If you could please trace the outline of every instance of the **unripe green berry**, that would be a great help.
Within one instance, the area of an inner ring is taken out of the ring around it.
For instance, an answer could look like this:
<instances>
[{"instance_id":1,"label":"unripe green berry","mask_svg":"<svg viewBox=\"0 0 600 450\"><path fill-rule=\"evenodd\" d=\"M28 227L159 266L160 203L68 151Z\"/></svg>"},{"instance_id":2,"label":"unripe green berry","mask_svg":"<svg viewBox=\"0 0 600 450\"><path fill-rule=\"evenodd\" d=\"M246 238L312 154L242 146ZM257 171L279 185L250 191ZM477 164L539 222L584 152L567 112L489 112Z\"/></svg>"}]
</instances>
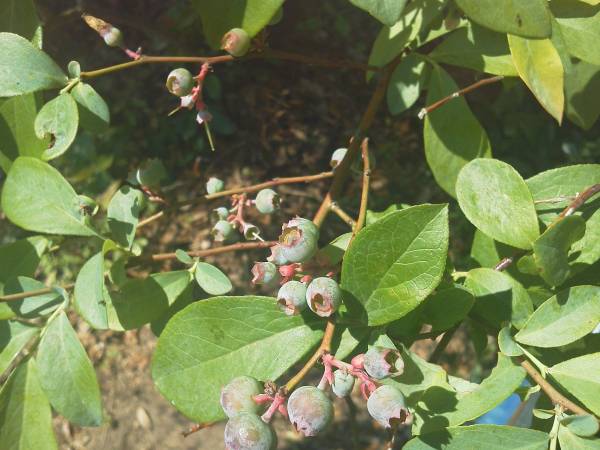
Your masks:
<instances>
[{"instance_id":1,"label":"unripe green berry","mask_svg":"<svg viewBox=\"0 0 600 450\"><path fill-rule=\"evenodd\" d=\"M309 260L316 252L318 243L319 231L312 221L300 218L296 218L291 220L283 226L283 231L279 238L279 243L283 257L290 262L299 263Z\"/></svg>"},{"instance_id":2,"label":"unripe green berry","mask_svg":"<svg viewBox=\"0 0 600 450\"><path fill-rule=\"evenodd\" d=\"M211 234L216 242L224 242L230 240L234 233L234 229L230 222L224 220L220 220L212 227Z\"/></svg>"},{"instance_id":3,"label":"unripe green berry","mask_svg":"<svg viewBox=\"0 0 600 450\"><path fill-rule=\"evenodd\" d=\"M367 408L370 416L386 428L390 428L394 422L403 423L405 422L409 414L405 404L404 396L398 389L390 385L382 385L371 394L367 402Z\"/></svg>"},{"instance_id":4,"label":"unripe green berry","mask_svg":"<svg viewBox=\"0 0 600 450\"><path fill-rule=\"evenodd\" d=\"M257 415L243 412L231 418L230 418L225 427L224 438L226 450L274 450L277 446L277 440L274 432L270 425L266 423Z\"/></svg>"},{"instance_id":5,"label":"unripe green berry","mask_svg":"<svg viewBox=\"0 0 600 450\"><path fill-rule=\"evenodd\" d=\"M108 46L115 47L123 47L123 36L120 30L113 26L111 26L101 33L103 39Z\"/></svg>"},{"instance_id":6,"label":"unripe green berry","mask_svg":"<svg viewBox=\"0 0 600 450\"><path fill-rule=\"evenodd\" d=\"M190 71L184 68L178 68L171 71L167 77L166 86L169 92L179 97L183 97L190 94L194 86L194 81L193 76Z\"/></svg>"},{"instance_id":7,"label":"unripe green berry","mask_svg":"<svg viewBox=\"0 0 600 450\"><path fill-rule=\"evenodd\" d=\"M341 291L337 282L331 278L325 277L320 277L313 280L308 286L306 294L306 300L310 309L318 315L322 317L327 317L333 314L340 306L342 299Z\"/></svg>"},{"instance_id":8,"label":"unripe green berry","mask_svg":"<svg viewBox=\"0 0 600 450\"><path fill-rule=\"evenodd\" d=\"M287 405L287 409L290 421L297 431L301 432L306 436L314 436L325 429L331 423L333 416L333 406L331 401L323 391L313 386L303 386L294 391L289 397Z\"/></svg>"},{"instance_id":9,"label":"unripe green berry","mask_svg":"<svg viewBox=\"0 0 600 450\"><path fill-rule=\"evenodd\" d=\"M273 263L269 262L256 262L253 267L251 271L253 276L252 283L257 285L268 284L276 278L278 274L277 267Z\"/></svg>"},{"instance_id":10,"label":"unripe green berry","mask_svg":"<svg viewBox=\"0 0 600 450\"><path fill-rule=\"evenodd\" d=\"M290 262L287 258L283 255L282 248L279 244L277 244L271 247L270 246L271 254L271 255L267 257L267 260L272 263L279 266L287 264Z\"/></svg>"},{"instance_id":11,"label":"unripe green berry","mask_svg":"<svg viewBox=\"0 0 600 450\"><path fill-rule=\"evenodd\" d=\"M277 302L281 310L285 312L288 315L296 315L301 313L306 307L306 291L307 289L306 284L298 281L292 280L282 285L277 294Z\"/></svg>"},{"instance_id":12,"label":"unripe green berry","mask_svg":"<svg viewBox=\"0 0 600 450\"><path fill-rule=\"evenodd\" d=\"M240 376L233 379L222 389L220 399L221 406L228 417L233 417L242 412L257 414L261 411L262 407L254 401L253 397L263 393L264 389L262 384L254 378L247 376Z\"/></svg>"},{"instance_id":13,"label":"unripe green berry","mask_svg":"<svg viewBox=\"0 0 600 450\"><path fill-rule=\"evenodd\" d=\"M249 51L251 42L249 36L246 31L240 28L233 28L223 36L221 43L221 48L230 54L235 57L240 57L245 55Z\"/></svg>"},{"instance_id":14,"label":"unripe green berry","mask_svg":"<svg viewBox=\"0 0 600 450\"><path fill-rule=\"evenodd\" d=\"M258 211L263 214L270 214L279 209L280 203L280 197L274 190L270 189L263 189L259 191L255 199L255 205Z\"/></svg>"},{"instance_id":15,"label":"unripe green berry","mask_svg":"<svg viewBox=\"0 0 600 450\"><path fill-rule=\"evenodd\" d=\"M206 188L208 195L220 192L224 189L224 182L218 178L214 177L210 177L206 184Z\"/></svg>"},{"instance_id":16,"label":"unripe green berry","mask_svg":"<svg viewBox=\"0 0 600 450\"><path fill-rule=\"evenodd\" d=\"M347 148L337 148L333 153L331 157L330 164L331 167L335 169L342 161L344 158L347 152Z\"/></svg>"},{"instance_id":17,"label":"unripe green berry","mask_svg":"<svg viewBox=\"0 0 600 450\"><path fill-rule=\"evenodd\" d=\"M228 209L225 207L219 207L217 208L212 210L212 216L215 221L222 220L226 220L230 214Z\"/></svg>"},{"instance_id":18,"label":"unripe green berry","mask_svg":"<svg viewBox=\"0 0 600 450\"><path fill-rule=\"evenodd\" d=\"M341 398L348 396L351 393L354 386L355 380L354 376L349 373L345 370L337 369L339 370L334 371L333 376L334 377L333 382L331 386L333 391L335 395Z\"/></svg>"},{"instance_id":19,"label":"unripe green berry","mask_svg":"<svg viewBox=\"0 0 600 450\"><path fill-rule=\"evenodd\" d=\"M165 167L161 161L157 159L151 159L144 162L137 170L135 174L135 179L140 185L152 188L160 187L162 181L167 178L167 173Z\"/></svg>"},{"instance_id":20,"label":"unripe green berry","mask_svg":"<svg viewBox=\"0 0 600 450\"><path fill-rule=\"evenodd\" d=\"M400 376L404 370L404 363L400 353L398 350L377 346L373 346L365 353L363 362L364 368L368 375L375 379L382 379L388 377Z\"/></svg>"}]
</instances>

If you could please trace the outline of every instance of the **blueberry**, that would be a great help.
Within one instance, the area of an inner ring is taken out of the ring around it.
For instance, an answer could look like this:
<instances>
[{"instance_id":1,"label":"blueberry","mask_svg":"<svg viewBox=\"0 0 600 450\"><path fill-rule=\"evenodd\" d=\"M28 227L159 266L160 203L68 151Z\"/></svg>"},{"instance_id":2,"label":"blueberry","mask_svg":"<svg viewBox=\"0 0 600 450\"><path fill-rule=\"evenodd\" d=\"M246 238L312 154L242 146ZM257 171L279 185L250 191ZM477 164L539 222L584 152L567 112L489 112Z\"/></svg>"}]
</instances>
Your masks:
<instances>
[{"instance_id":1,"label":"blueberry","mask_svg":"<svg viewBox=\"0 0 600 450\"><path fill-rule=\"evenodd\" d=\"M273 263L269 262L256 262L253 267L251 271L253 276L252 283L258 285L267 284L274 280L278 274L277 267Z\"/></svg>"},{"instance_id":2,"label":"blueberry","mask_svg":"<svg viewBox=\"0 0 600 450\"><path fill-rule=\"evenodd\" d=\"M220 220L212 227L211 234L216 242L222 242L229 241L233 237L234 233L234 229L230 222L224 220Z\"/></svg>"},{"instance_id":3,"label":"blueberry","mask_svg":"<svg viewBox=\"0 0 600 450\"><path fill-rule=\"evenodd\" d=\"M317 249L319 230L313 222L306 219L299 218L295 218L284 224L282 233L279 238L279 243L283 257L290 262L299 263L304 262L311 258L315 253Z\"/></svg>"},{"instance_id":4,"label":"blueberry","mask_svg":"<svg viewBox=\"0 0 600 450\"><path fill-rule=\"evenodd\" d=\"M223 190L224 186L224 182L218 178L214 177L210 177L206 184L206 188L208 195L212 194L217 193Z\"/></svg>"},{"instance_id":5,"label":"blueberry","mask_svg":"<svg viewBox=\"0 0 600 450\"><path fill-rule=\"evenodd\" d=\"M345 156L347 152L347 148L337 148L333 153L331 157L330 164L331 168L335 168L341 163Z\"/></svg>"},{"instance_id":6,"label":"blueberry","mask_svg":"<svg viewBox=\"0 0 600 450\"><path fill-rule=\"evenodd\" d=\"M178 68L171 71L167 77L166 86L169 92L179 97L184 97L190 94L195 84L193 77L190 71L184 68Z\"/></svg>"},{"instance_id":7,"label":"blueberry","mask_svg":"<svg viewBox=\"0 0 600 450\"><path fill-rule=\"evenodd\" d=\"M345 370L338 369L334 371L333 375L334 377L332 386L332 390L336 396L341 397L339 398L345 397L351 393L354 386L355 380L354 376L353 376Z\"/></svg>"},{"instance_id":8,"label":"blueberry","mask_svg":"<svg viewBox=\"0 0 600 450\"><path fill-rule=\"evenodd\" d=\"M225 207L218 207L220 208L213 209L213 213L212 215L215 221L222 220L226 220L230 214L228 209Z\"/></svg>"},{"instance_id":9,"label":"blueberry","mask_svg":"<svg viewBox=\"0 0 600 450\"><path fill-rule=\"evenodd\" d=\"M271 247L270 246L271 254L267 259L268 261L273 263L279 266L282 265L288 264L290 261L285 258L282 251L282 247L278 244L275 245Z\"/></svg>"},{"instance_id":10,"label":"blueberry","mask_svg":"<svg viewBox=\"0 0 600 450\"><path fill-rule=\"evenodd\" d=\"M364 357L364 368L368 375L375 379L380 379L397 376L402 374L404 370L404 363L399 351L383 347L374 346L367 351Z\"/></svg>"},{"instance_id":11,"label":"blueberry","mask_svg":"<svg viewBox=\"0 0 600 450\"><path fill-rule=\"evenodd\" d=\"M160 187L161 183L167 176L166 168L160 160L156 159L149 159L142 163L135 173L135 179L140 185L152 188Z\"/></svg>"},{"instance_id":12,"label":"blueberry","mask_svg":"<svg viewBox=\"0 0 600 450\"><path fill-rule=\"evenodd\" d=\"M303 386L294 391L289 397L287 405L287 409L290 421L297 431L301 432L306 436L313 436L324 430L331 422L333 417L333 404L323 391L313 386Z\"/></svg>"},{"instance_id":13,"label":"blueberry","mask_svg":"<svg viewBox=\"0 0 600 450\"><path fill-rule=\"evenodd\" d=\"M231 380L221 391L220 403L226 415L231 418L241 412L258 414L261 411L262 407L253 400L253 396L262 394L264 389L262 384L257 380L248 376L240 376Z\"/></svg>"},{"instance_id":14,"label":"blueberry","mask_svg":"<svg viewBox=\"0 0 600 450\"><path fill-rule=\"evenodd\" d=\"M280 197L274 190L270 189L263 189L259 191L255 199L255 205L258 211L263 214L270 214L279 209L280 203Z\"/></svg>"},{"instance_id":15,"label":"blueberry","mask_svg":"<svg viewBox=\"0 0 600 450\"><path fill-rule=\"evenodd\" d=\"M334 313L337 310L341 303L341 291L337 282L331 278L325 277L320 277L313 280L309 285L306 294L306 300L310 309L318 315L322 317L327 317Z\"/></svg>"},{"instance_id":16,"label":"blueberry","mask_svg":"<svg viewBox=\"0 0 600 450\"><path fill-rule=\"evenodd\" d=\"M272 450L276 449L277 443L276 435L270 425L266 424L258 415L243 412L231 418L230 418L225 427L224 438L226 450Z\"/></svg>"},{"instance_id":17,"label":"blueberry","mask_svg":"<svg viewBox=\"0 0 600 450\"><path fill-rule=\"evenodd\" d=\"M238 28L233 28L223 36L221 43L221 48L230 54L235 57L240 57L245 55L249 51L250 47L250 38L245 30Z\"/></svg>"},{"instance_id":18,"label":"blueberry","mask_svg":"<svg viewBox=\"0 0 600 450\"><path fill-rule=\"evenodd\" d=\"M282 285L277 295L277 302L281 310L285 312L288 315L296 315L301 313L306 307L306 292L307 288L305 284L301 282L292 280Z\"/></svg>"},{"instance_id":19,"label":"blueberry","mask_svg":"<svg viewBox=\"0 0 600 450\"><path fill-rule=\"evenodd\" d=\"M389 385L383 385L376 389L370 396L367 402L367 408L370 415L385 428L390 428L394 422L404 423L409 414L405 404L404 395L396 388Z\"/></svg>"},{"instance_id":20,"label":"blueberry","mask_svg":"<svg viewBox=\"0 0 600 450\"><path fill-rule=\"evenodd\" d=\"M106 31L101 34L103 39L108 46L113 47L123 47L123 36L121 31L117 28L111 25Z\"/></svg>"}]
</instances>

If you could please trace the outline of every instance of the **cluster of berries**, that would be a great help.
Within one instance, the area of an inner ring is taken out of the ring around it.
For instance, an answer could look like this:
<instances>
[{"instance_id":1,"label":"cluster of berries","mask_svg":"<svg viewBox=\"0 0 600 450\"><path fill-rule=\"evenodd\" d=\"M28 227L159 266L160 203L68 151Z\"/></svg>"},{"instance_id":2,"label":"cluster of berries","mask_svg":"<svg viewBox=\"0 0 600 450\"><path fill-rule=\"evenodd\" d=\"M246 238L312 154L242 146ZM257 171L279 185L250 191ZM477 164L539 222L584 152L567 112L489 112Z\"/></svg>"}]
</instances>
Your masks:
<instances>
[{"instance_id":1,"label":"cluster of berries","mask_svg":"<svg viewBox=\"0 0 600 450\"><path fill-rule=\"evenodd\" d=\"M385 428L390 428L407 420L409 416L402 393L392 385L377 385L379 380L400 375L403 371L404 365L400 353L396 350L382 347L372 347L364 354L357 355L349 365L327 353L322 358L325 369L319 386L303 386L293 391L287 400L284 390L277 390L272 383L265 383L264 393L260 382L251 377L241 376L233 379L222 389L220 402L225 413L229 419L225 428L225 445L228 450L274 450L277 445L276 435L270 423L273 414L277 411L287 418L296 430L306 436L314 436L326 429L332 421L334 412L333 403L324 390L330 385L334 394L339 397L345 397L351 394L357 378L361 381L361 390L367 401L367 408L371 416ZM271 403L265 411L264 403Z\"/></svg>"},{"instance_id":2,"label":"cluster of berries","mask_svg":"<svg viewBox=\"0 0 600 450\"><path fill-rule=\"evenodd\" d=\"M224 207L220 207L213 210L213 214L215 221L211 234L216 242L232 242L237 238L236 227L246 240L262 240L260 236L260 231L258 227L246 221L244 217L245 208L254 206L260 214L271 214L279 209L281 200L278 194L274 190L266 188L259 191L254 199L248 199L246 194L232 195L231 208ZM224 185L223 181L215 177L211 177L206 184L206 190L209 195L218 193L224 189Z\"/></svg>"}]
</instances>

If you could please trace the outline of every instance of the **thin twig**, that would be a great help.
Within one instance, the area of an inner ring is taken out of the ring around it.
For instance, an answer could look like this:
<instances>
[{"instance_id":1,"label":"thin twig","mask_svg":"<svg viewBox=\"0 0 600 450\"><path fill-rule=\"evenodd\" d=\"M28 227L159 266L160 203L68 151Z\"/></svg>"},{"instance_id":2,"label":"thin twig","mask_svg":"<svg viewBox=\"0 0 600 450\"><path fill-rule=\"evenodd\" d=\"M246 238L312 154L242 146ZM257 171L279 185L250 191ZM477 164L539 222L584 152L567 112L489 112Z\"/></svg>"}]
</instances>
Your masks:
<instances>
[{"instance_id":1,"label":"thin twig","mask_svg":"<svg viewBox=\"0 0 600 450\"><path fill-rule=\"evenodd\" d=\"M442 338L429 358L429 363L437 363L437 362L443 353L445 349L451 340L454 334L458 328L458 326L454 326L445 332Z\"/></svg>"},{"instance_id":2,"label":"thin twig","mask_svg":"<svg viewBox=\"0 0 600 450\"><path fill-rule=\"evenodd\" d=\"M159 211L159 212L152 215L144 219L139 221L137 225L136 230L164 216L165 212L163 211Z\"/></svg>"},{"instance_id":3,"label":"thin twig","mask_svg":"<svg viewBox=\"0 0 600 450\"><path fill-rule=\"evenodd\" d=\"M55 287L48 287L19 293L4 295L0 296L0 302L6 302L22 300L26 298L39 296L51 293L56 292ZM74 284L73 283L62 286L61 285L62 289L69 290L73 288Z\"/></svg>"},{"instance_id":4,"label":"thin twig","mask_svg":"<svg viewBox=\"0 0 600 450\"><path fill-rule=\"evenodd\" d=\"M356 221L339 206L337 202L332 202L330 206L331 211L335 213L339 217L348 225L349 225L351 229L354 229L356 225Z\"/></svg>"},{"instance_id":5,"label":"thin twig","mask_svg":"<svg viewBox=\"0 0 600 450\"><path fill-rule=\"evenodd\" d=\"M500 75L480 80L443 98L437 101L432 104L421 109L418 114L419 119L423 119L426 115L437 109L453 99L457 98L466 94L483 86L497 82L503 79L503 76Z\"/></svg>"},{"instance_id":6,"label":"thin twig","mask_svg":"<svg viewBox=\"0 0 600 450\"><path fill-rule=\"evenodd\" d=\"M257 242L247 242L239 243L203 250L191 251L186 253L191 257L205 257L230 252L258 249L269 248L276 244L276 241L259 241ZM154 254L147 258L148 259L154 261L159 261L172 260L177 258L176 253L163 253L161 254Z\"/></svg>"},{"instance_id":7,"label":"thin twig","mask_svg":"<svg viewBox=\"0 0 600 450\"><path fill-rule=\"evenodd\" d=\"M197 432L203 429L213 426L216 422L207 422L209 423L200 424L200 423L192 425L189 429L183 432L182 433L183 437L187 437L192 434Z\"/></svg>"},{"instance_id":8,"label":"thin twig","mask_svg":"<svg viewBox=\"0 0 600 450\"><path fill-rule=\"evenodd\" d=\"M368 142L368 138L364 138L361 145L363 164L362 190L361 195L361 199L359 213L357 222L353 232L353 238L363 227L365 223L369 193L370 173L370 166Z\"/></svg>"}]
</instances>

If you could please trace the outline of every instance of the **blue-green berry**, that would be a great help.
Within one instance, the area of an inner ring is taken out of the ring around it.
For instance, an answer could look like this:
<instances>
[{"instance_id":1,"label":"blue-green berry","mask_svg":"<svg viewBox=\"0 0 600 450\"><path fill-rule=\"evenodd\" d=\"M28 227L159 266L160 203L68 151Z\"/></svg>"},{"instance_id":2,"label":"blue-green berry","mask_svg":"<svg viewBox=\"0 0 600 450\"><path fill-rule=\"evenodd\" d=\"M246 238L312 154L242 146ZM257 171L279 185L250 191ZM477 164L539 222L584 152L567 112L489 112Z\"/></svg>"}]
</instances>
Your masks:
<instances>
[{"instance_id":1,"label":"blue-green berry","mask_svg":"<svg viewBox=\"0 0 600 450\"><path fill-rule=\"evenodd\" d=\"M212 216L215 221L222 220L226 220L230 214L228 209L225 207L218 207L218 208L212 210Z\"/></svg>"},{"instance_id":2,"label":"blue-green berry","mask_svg":"<svg viewBox=\"0 0 600 450\"><path fill-rule=\"evenodd\" d=\"M333 406L331 401L323 391L313 386L303 386L294 391L289 397L287 405L287 409L290 421L296 430L302 433L306 436L314 436L325 429L331 423L333 416Z\"/></svg>"},{"instance_id":3,"label":"blue-green berry","mask_svg":"<svg viewBox=\"0 0 600 450\"><path fill-rule=\"evenodd\" d=\"M281 310L285 312L288 315L296 315L301 313L306 307L306 293L307 289L306 284L298 281L292 280L282 285L277 294L277 302Z\"/></svg>"},{"instance_id":4,"label":"blue-green berry","mask_svg":"<svg viewBox=\"0 0 600 450\"><path fill-rule=\"evenodd\" d=\"M277 244L271 247L270 246L271 254L271 255L267 257L267 260L279 266L287 264L290 262L287 258L283 255L282 248L279 244Z\"/></svg>"},{"instance_id":5,"label":"blue-green berry","mask_svg":"<svg viewBox=\"0 0 600 450\"><path fill-rule=\"evenodd\" d=\"M375 379L379 380L384 378L397 376L402 374L404 370L404 363L399 350L376 346L372 346L364 355L364 368L368 375Z\"/></svg>"},{"instance_id":6,"label":"blue-green berry","mask_svg":"<svg viewBox=\"0 0 600 450\"><path fill-rule=\"evenodd\" d=\"M137 170L135 174L135 179L140 185L152 188L160 187L162 181L167 178L166 168L160 160L156 159L149 159L143 163Z\"/></svg>"},{"instance_id":7,"label":"blue-green berry","mask_svg":"<svg viewBox=\"0 0 600 450\"><path fill-rule=\"evenodd\" d=\"M251 42L250 38L246 31L240 28L233 28L224 35L221 42L221 48L230 54L235 57L240 57L245 55L249 51Z\"/></svg>"},{"instance_id":8,"label":"blue-green berry","mask_svg":"<svg viewBox=\"0 0 600 450\"><path fill-rule=\"evenodd\" d=\"M224 438L226 450L274 450L277 446L277 438L271 426L263 421L260 417L254 414L246 413L243 412L230 418L225 427Z\"/></svg>"},{"instance_id":9,"label":"blue-green berry","mask_svg":"<svg viewBox=\"0 0 600 450\"><path fill-rule=\"evenodd\" d=\"M253 397L263 393L264 389L262 384L254 378L247 376L240 376L233 379L222 389L220 399L221 406L228 417L233 417L241 412L244 412L256 414L260 413L263 408L254 401Z\"/></svg>"},{"instance_id":10,"label":"blue-green berry","mask_svg":"<svg viewBox=\"0 0 600 450\"><path fill-rule=\"evenodd\" d=\"M211 234L216 242L222 242L229 241L233 237L234 233L234 228L231 223L225 220L220 220L212 227Z\"/></svg>"},{"instance_id":11,"label":"blue-green berry","mask_svg":"<svg viewBox=\"0 0 600 450\"><path fill-rule=\"evenodd\" d=\"M220 192L224 189L224 182L218 178L214 177L210 177L206 184L206 189L208 194L212 194Z\"/></svg>"},{"instance_id":12,"label":"blue-green berry","mask_svg":"<svg viewBox=\"0 0 600 450\"><path fill-rule=\"evenodd\" d=\"M331 157L330 164L331 167L335 169L342 161L344 158L346 154L348 149L346 148L337 148L333 153Z\"/></svg>"},{"instance_id":13,"label":"blue-green berry","mask_svg":"<svg viewBox=\"0 0 600 450\"><path fill-rule=\"evenodd\" d=\"M409 414L405 404L405 400L403 394L396 388L390 385L382 385L371 394L367 402L367 409L372 418L386 428L390 428L394 422L401 423L405 422Z\"/></svg>"},{"instance_id":14,"label":"blue-green berry","mask_svg":"<svg viewBox=\"0 0 600 450\"><path fill-rule=\"evenodd\" d=\"M253 276L252 283L258 285L268 284L276 278L278 274L277 267L273 263L269 262L256 262L253 267L251 271Z\"/></svg>"},{"instance_id":15,"label":"blue-green berry","mask_svg":"<svg viewBox=\"0 0 600 450\"><path fill-rule=\"evenodd\" d=\"M279 209L280 203L280 197L274 190L270 189L263 189L259 191L255 199L255 205L258 211L263 214L270 214Z\"/></svg>"},{"instance_id":16,"label":"blue-green berry","mask_svg":"<svg viewBox=\"0 0 600 450\"><path fill-rule=\"evenodd\" d=\"M123 36L121 31L117 28L111 25L104 30L101 34L103 39L108 46L115 47L123 47Z\"/></svg>"},{"instance_id":17,"label":"blue-green berry","mask_svg":"<svg viewBox=\"0 0 600 450\"><path fill-rule=\"evenodd\" d=\"M289 262L300 263L307 261L315 254L318 245L319 231L315 224L307 219L295 218L284 224L282 233L279 238L279 243L283 257L287 259Z\"/></svg>"},{"instance_id":18,"label":"blue-green berry","mask_svg":"<svg viewBox=\"0 0 600 450\"><path fill-rule=\"evenodd\" d=\"M193 77L190 71L184 68L178 68L171 71L167 77L166 86L169 92L179 97L183 97L189 95L192 91L195 84Z\"/></svg>"},{"instance_id":19,"label":"blue-green berry","mask_svg":"<svg viewBox=\"0 0 600 450\"><path fill-rule=\"evenodd\" d=\"M345 370L339 369L333 372L333 377L332 390L336 396L342 398L347 396L351 393L355 383L355 377Z\"/></svg>"},{"instance_id":20,"label":"blue-green berry","mask_svg":"<svg viewBox=\"0 0 600 450\"><path fill-rule=\"evenodd\" d=\"M308 286L306 294L306 300L310 309L318 315L322 317L327 317L333 314L340 306L342 299L341 289L336 281L327 277L320 277L313 280Z\"/></svg>"}]
</instances>

